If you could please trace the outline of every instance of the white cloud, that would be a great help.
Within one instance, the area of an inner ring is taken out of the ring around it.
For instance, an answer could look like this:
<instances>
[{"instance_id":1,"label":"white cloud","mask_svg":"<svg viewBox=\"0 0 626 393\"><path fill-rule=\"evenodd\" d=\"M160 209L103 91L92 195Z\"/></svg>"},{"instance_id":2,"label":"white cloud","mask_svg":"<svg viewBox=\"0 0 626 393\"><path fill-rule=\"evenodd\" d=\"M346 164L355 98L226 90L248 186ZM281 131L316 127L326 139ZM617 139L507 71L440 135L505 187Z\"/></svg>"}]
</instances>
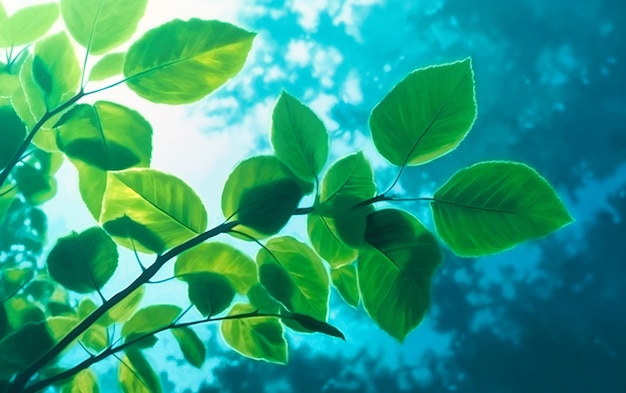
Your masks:
<instances>
[{"instance_id":1,"label":"white cloud","mask_svg":"<svg viewBox=\"0 0 626 393\"><path fill-rule=\"evenodd\" d=\"M357 72L353 70L348 75L342 87L342 100L346 103L354 105L360 104L363 99L363 94L361 88L360 82L360 78Z\"/></svg>"},{"instance_id":2,"label":"white cloud","mask_svg":"<svg viewBox=\"0 0 626 393\"><path fill-rule=\"evenodd\" d=\"M289 65L295 65L300 67L304 67L310 64L311 60L311 53L313 49L313 43L309 41L301 40L291 40L288 45L287 50L285 57Z\"/></svg>"}]
</instances>

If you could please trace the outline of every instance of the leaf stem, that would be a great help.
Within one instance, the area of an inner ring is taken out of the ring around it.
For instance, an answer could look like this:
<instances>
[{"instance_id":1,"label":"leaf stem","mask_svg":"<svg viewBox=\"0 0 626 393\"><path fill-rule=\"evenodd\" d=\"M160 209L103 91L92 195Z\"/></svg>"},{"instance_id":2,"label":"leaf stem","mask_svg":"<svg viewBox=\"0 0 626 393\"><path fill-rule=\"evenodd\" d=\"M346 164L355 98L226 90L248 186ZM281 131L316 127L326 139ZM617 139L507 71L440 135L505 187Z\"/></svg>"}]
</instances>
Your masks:
<instances>
[{"instance_id":1,"label":"leaf stem","mask_svg":"<svg viewBox=\"0 0 626 393\"><path fill-rule=\"evenodd\" d=\"M219 225L171 249L164 254L157 256L155 262L139 275L132 283L105 302L82 321L39 359L19 374L12 383L7 393L30 392L36 391L46 386L39 383L34 384L32 389L26 387L31 378L43 367L54 359L65 349L90 327L103 315L114 306L127 297L135 290L147 282L162 268L165 263L186 251L205 241L222 233L230 231L234 226L238 225L237 220ZM38 389L33 389L36 385Z\"/></svg>"}]
</instances>

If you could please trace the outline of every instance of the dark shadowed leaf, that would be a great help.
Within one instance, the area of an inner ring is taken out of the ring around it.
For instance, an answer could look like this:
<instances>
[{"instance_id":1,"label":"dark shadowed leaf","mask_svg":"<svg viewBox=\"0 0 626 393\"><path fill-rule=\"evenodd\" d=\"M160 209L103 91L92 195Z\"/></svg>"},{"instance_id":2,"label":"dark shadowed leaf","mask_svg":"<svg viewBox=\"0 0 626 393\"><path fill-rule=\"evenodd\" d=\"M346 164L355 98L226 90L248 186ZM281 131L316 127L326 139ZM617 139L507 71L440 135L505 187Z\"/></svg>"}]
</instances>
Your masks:
<instances>
[{"instance_id":1,"label":"dark shadowed leaf","mask_svg":"<svg viewBox=\"0 0 626 393\"><path fill-rule=\"evenodd\" d=\"M188 284L188 295L190 300L196 307L201 314L206 317L217 315L226 309L234 299L235 291L229 280L221 275L207 272L190 274L183 277Z\"/></svg>"},{"instance_id":2,"label":"dark shadowed leaf","mask_svg":"<svg viewBox=\"0 0 626 393\"><path fill-rule=\"evenodd\" d=\"M467 134L475 121L477 110L474 92L474 78L470 58L459 61L415 70L393 88L372 111L369 121L372 138L377 149L388 161L395 165L418 165L432 160L454 150Z\"/></svg>"},{"instance_id":3,"label":"dark shadowed leaf","mask_svg":"<svg viewBox=\"0 0 626 393\"><path fill-rule=\"evenodd\" d=\"M367 226L364 245L361 250L357 264L358 283L364 307L373 320L385 331L399 341L403 341L409 332L419 325L430 303L430 293L431 279L442 258L438 244L434 236L415 218L406 212L394 209L385 209L370 214L367 218Z\"/></svg>"},{"instance_id":4,"label":"dark shadowed leaf","mask_svg":"<svg viewBox=\"0 0 626 393\"><path fill-rule=\"evenodd\" d=\"M50 275L58 282L67 288L80 293L89 293L100 289L113 276L118 264L118 257L117 247L105 231L98 227L93 227L79 234L75 233L69 236L59 239L47 258L47 265Z\"/></svg>"},{"instance_id":5,"label":"dark shadowed leaf","mask_svg":"<svg viewBox=\"0 0 626 393\"><path fill-rule=\"evenodd\" d=\"M524 164L504 161L492 161L479 163L456 172L435 194L431 203L437 232L446 243L459 256L482 256L506 250L524 241L542 237L573 221L557 194L547 181L534 170Z\"/></svg>"},{"instance_id":6,"label":"dark shadowed leaf","mask_svg":"<svg viewBox=\"0 0 626 393\"><path fill-rule=\"evenodd\" d=\"M44 321L36 323L28 323L4 337L0 342L0 379L9 376L13 373L23 370L37 360L55 344L48 330Z\"/></svg>"},{"instance_id":7,"label":"dark shadowed leaf","mask_svg":"<svg viewBox=\"0 0 626 393\"><path fill-rule=\"evenodd\" d=\"M11 106L0 106L0 123L2 126L2 143L0 143L0 170L5 167L13 156L24 139L26 135L26 129L20 118Z\"/></svg>"},{"instance_id":8,"label":"dark shadowed leaf","mask_svg":"<svg viewBox=\"0 0 626 393\"><path fill-rule=\"evenodd\" d=\"M339 338L345 341L345 337L341 331L333 326L323 321L318 320L307 315L287 312L283 314L286 318L284 319L292 319L299 323L303 327L309 331L322 333L331 336Z\"/></svg>"},{"instance_id":9,"label":"dark shadowed leaf","mask_svg":"<svg viewBox=\"0 0 626 393\"><path fill-rule=\"evenodd\" d=\"M214 20L208 21L193 18L187 21L174 20L147 32L128 49L124 65L124 75L127 79L127 85L141 97L157 103L182 104L194 102L204 97L222 85L241 70L251 47L255 34L244 30L230 24Z\"/></svg>"},{"instance_id":10,"label":"dark shadowed leaf","mask_svg":"<svg viewBox=\"0 0 626 393\"><path fill-rule=\"evenodd\" d=\"M20 165L15 169L15 176L17 183L17 187L24 197L33 205L39 205L53 198L57 191L57 183L55 178L37 169L33 165L26 163L28 164Z\"/></svg>"},{"instance_id":11,"label":"dark shadowed leaf","mask_svg":"<svg viewBox=\"0 0 626 393\"><path fill-rule=\"evenodd\" d=\"M193 366L197 368L201 368L206 358L206 348L204 344L195 332L195 331L187 327L172 329L171 331L177 341L182 352L186 360Z\"/></svg>"},{"instance_id":12,"label":"dark shadowed leaf","mask_svg":"<svg viewBox=\"0 0 626 393\"><path fill-rule=\"evenodd\" d=\"M255 359L264 360L270 362L284 364L287 362L287 342L284 336L284 331L282 326L277 318L269 317L247 317L247 318L224 320L221 325L221 333L224 340L228 345L236 351L244 356ZM228 315L236 316L252 312L256 310L253 306L244 304L236 304Z\"/></svg>"},{"instance_id":13,"label":"dark shadowed leaf","mask_svg":"<svg viewBox=\"0 0 626 393\"><path fill-rule=\"evenodd\" d=\"M90 53L97 54L104 53L128 40L136 30L138 23L144 14L148 0L136 0L132 1L120 0L61 0L61 12L68 30L79 44L90 49Z\"/></svg>"},{"instance_id":14,"label":"dark shadowed leaf","mask_svg":"<svg viewBox=\"0 0 626 393\"><path fill-rule=\"evenodd\" d=\"M306 181L314 181L325 164L328 157L328 151L329 147L328 134L324 125L314 112L294 97L283 91L280 96L273 110L270 138L276 156L299 177Z\"/></svg>"}]
</instances>

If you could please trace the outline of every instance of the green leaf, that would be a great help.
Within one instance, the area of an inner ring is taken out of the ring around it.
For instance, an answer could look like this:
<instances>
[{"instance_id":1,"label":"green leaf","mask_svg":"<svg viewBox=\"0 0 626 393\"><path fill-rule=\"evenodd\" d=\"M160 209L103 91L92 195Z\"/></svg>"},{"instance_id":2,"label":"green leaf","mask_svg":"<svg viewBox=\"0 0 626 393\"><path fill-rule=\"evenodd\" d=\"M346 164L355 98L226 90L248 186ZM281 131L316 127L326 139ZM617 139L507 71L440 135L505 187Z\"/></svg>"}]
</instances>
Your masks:
<instances>
[{"instance_id":1,"label":"green leaf","mask_svg":"<svg viewBox=\"0 0 626 393\"><path fill-rule=\"evenodd\" d=\"M186 184L176 177L150 169L129 169L122 171L108 173L107 186L104 198L100 221L118 243L130 249L135 248L140 251L160 253L166 249L178 245L203 232L207 225L207 213L198 195ZM141 243L142 238L135 238L136 242L132 242L130 237L137 231L115 231L108 223L125 216L129 217L133 222L142 226L149 231L157 235L165 246L161 249L149 248L150 244Z\"/></svg>"},{"instance_id":2,"label":"green leaf","mask_svg":"<svg viewBox=\"0 0 626 393\"><path fill-rule=\"evenodd\" d=\"M62 387L61 393L99 393L99 388L96 374L89 369L85 369L76 374L71 380Z\"/></svg>"},{"instance_id":3,"label":"green leaf","mask_svg":"<svg viewBox=\"0 0 626 393\"><path fill-rule=\"evenodd\" d=\"M373 110L369 120L372 138L377 149L388 161L395 165L416 165L426 163L455 149L471 129L476 117L477 110L474 89L474 79L471 60L469 58L459 61L415 70L391 90Z\"/></svg>"},{"instance_id":4,"label":"green leaf","mask_svg":"<svg viewBox=\"0 0 626 393\"><path fill-rule=\"evenodd\" d=\"M47 321L49 332L56 344L67 335L71 330L77 326L80 321L76 317L72 316L53 316L47 318Z\"/></svg>"},{"instance_id":5,"label":"green leaf","mask_svg":"<svg viewBox=\"0 0 626 393\"><path fill-rule=\"evenodd\" d=\"M321 181L319 208L323 214L328 215L334 211L342 211L353 206L354 201L360 202L372 198L376 192L373 171L370 164L365 157L362 151L345 156L336 161L328 170Z\"/></svg>"},{"instance_id":6,"label":"green leaf","mask_svg":"<svg viewBox=\"0 0 626 393\"><path fill-rule=\"evenodd\" d=\"M308 246L289 236L284 236L271 239L266 243L265 248L260 249L257 255L257 263L259 267L259 276L262 284L274 298L282 303L289 311L308 315L319 320L326 320L328 308L329 290L329 284L328 275L320 259Z\"/></svg>"},{"instance_id":7,"label":"green leaf","mask_svg":"<svg viewBox=\"0 0 626 393\"><path fill-rule=\"evenodd\" d=\"M289 319L294 320L300 324L301 326L310 331L322 333L331 336L339 338L345 341L345 337L341 331L333 326L323 321L318 320L307 315L287 312L283 314Z\"/></svg>"},{"instance_id":8,"label":"green leaf","mask_svg":"<svg viewBox=\"0 0 626 393\"><path fill-rule=\"evenodd\" d=\"M182 352L186 360L193 366L197 368L201 368L206 358L206 347L195 332L195 331L187 327L172 329L171 331L177 341Z\"/></svg>"},{"instance_id":9,"label":"green leaf","mask_svg":"<svg viewBox=\"0 0 626 393\"><path fill-rule=\"evenodd\" d=\"M4 377L20 371L31 365L47 352L55 344L48 330L44 321L36 323L28 323L4 337L0 342L0 379L6 379Z\"/></svg>"},{"instance_id":10,"label":"green leaf","mask_svg":"<svg viewBox=\"0 0 626 393\"><path fill-rule=\"evenodd\" d=\"M208 21L193 18L187 21L174 20L147 32L128 49L124 65L124 75L127 79L127 85L140 96L153 102L171 104L184 104L198 101L222 85L241 70L251 47L255 34L226 23L212 20Z\"/></svg>"},{"instance_id":11,"label":"green leaf","mask_svg":"<svg viewBox=\"0 0 626 393\"><path fill-rule=\"evenodd\" d=\"M20 118L11 106L0 106L0 124L2 124L2 143L0 143L0 170L6 166L16 152L26 135L26 129Z\"/></svg>"},{"instance_id":12,"label":"green leaf","mask_svg":"<svg viewBox=\"0 0 626 393\"><path fill-rule=\"evenodd\" d=\"M46 112L46 103L44 93L36 82L33 73L33 55L29 54L26 58L19 72L19 77L21 85L19 89L15 91L11 99L11 104L22 121L30 130Z\"/></svg>"},{"instance_id":13,"label":"green leaf","mask_svg":"<svg viewBox=\"0 0 626 393\"><path fill-rule=\"evenodd\" d=\"M56 195L57 187L56 179L53 177L48 175L37 169L33 165L27 164L16 166L15 173L15 178L17 183L17 187L30 204L37 205L41 204L51 199Z\"/></svg>"},{"instance_id":14,"label":"green leaf","mask_svg":"<svg viewBox=\"0 0 626 393\"><path fill-rule=\"evenodd\" d=\"M217 315L226 309L231 303L235 295L235 291L229 280L220 274L205 272L203 273L196 273L187 275L184 279L188 284L188 295L190 300L196 307L201 314L206 317Z\"/></svg>"},{"instance_id":15,"label":"green leaf","mask_svg":"<svg viewBox=\"0 0 626 393\"><path fill-rule=\"evenodd\" d=\"M126 351L126 355L122 359L119 366L118 379L123 392L126 393L162 393L162 388L160 380L156 373L150 364L139 350L132 349Z\"/></svg>"},{"instance_id":16,"label":"green leaf","mask_svg":"<svg viewBox=\"0 0 626 393\"><path fill-rule=\"evenodd\" d=\"M58 128L57 146L71 158L77 159L103 170L121 170L136 166L145 167L149 166L152 149L152 126L139 113L124 106L106 101L98 101L93 105L83 104L75 106L69 111L65 113L57 124Z\"/></svg>"},{"instance_id":17,"label":"green leaf","mask_svg":"<svg viewBox=\"0 0 626 393\"><path fill-rule=\"evenodd\" d=\"M139 22L145 12L147 0L128 1L124 0L61 0L61 12L68 30L79 44L89 49L91 54L102 54L128 40L136 30Z\"/></svg>"},{"instance_id":18,"label":"green leaf","mask_svg":"<svg viewBox=\"0 0 626 393\"><path fill-rule=\"evenodd\" d=\"M88 164L80 160L72 159L71 161L77 170L79 177L79 191L83 201L95 220L99 220L101 213L104 194L106 189L107 179L107 171L101 169Z\"/></svg>"},{"instance_id":19,"label":"green leaf","mask_svg":"<svg viewBox=\"0 0 626 393\"><path fill-rule=\"evenodd\" d=\"M327 161L329 146L328 134L324 125L314 112L294 97L283 91L280 96L273 110L270 138L276 156L299 177L307 182L315 180Z\"/></svg>"},{"instance_id":20,"label":"green leaf","mask_svg":"<svg viewBox=\"0 0 626 393\"><path fill-rule=\"evenodd\" d=\"M175 275L183 280L187 281L186 276L198 273L214 273L224 276L238 293L242 294L246 294L252 286L258 282L257 275L256 266L253 260L246 254L225 243L217 242L211 242L196 246L180 255L177 260L175 266Z\"/></svg>"},{"instance_id":21,"label":"green leaf","mask_svg":"<svg viewBox=\"0 0 626 393\"><path fill-rule=\"evenodd\" d=\"M89 81L101 81L117 75L121 74L123 70L123 66L125 55L125 53L113 53L103 56L93 67L89 75Z\"/></svg>"},{"instance_id":22,"label":"green leaf","mask_svg":"<svg viewBox=\"0 0 626 393\"><path fill-rule=\"evenodd\" d=\"M273 299L265 287L263 287L260 283L256 283L250 290L247 295L251 305L256 309L264 313L278 313L282 307L280 303Z\"/></svg>"},{"instance_id":23,"label":"green leaf","mask_svg":"<svg viewBox=\"0 0 626 393\"><path fill-rule=\"evenodd\" d=\"M221 333L224 340L229 346L242 355L254 359L264 360L270 362L283 364L287 363L287 342L284 336L284 330L277 318L267 317L256 317L252 317L224 320L221 325ZM255 311L254 306L243 304L236 304L232 309L228 316L235 316L250 313Z\"/></svg>"},{"instance_id":24,"label":"green leaf","mask_svg":"<svg viewBox=\"0 0 626 393\"><path fill-rule=\"evenodd\" d=\"M58 282L68 289L81 293L89 293L101 289L104 285L113 275L117 268L119 255L115 244L107 234L100 227L93 227L79 234L75 233L66 237L60 238L47 257L47 265L50 275Z\"/></svg>"},{"instance_id":25,"label":"green leaf","mask_svg":"<svg viewBox=\"0 0 626 393\"><path fill-rule=\"evenodd\" d=\"M136 312L122 327L122 336L127 337L131 335L146 334L167 326L174 322L181 312L179 307L172 305L160 304L162 305L156 305L148 306Z\"/></svg>"},{"instance_id":26,"label":"green leaf","mask_svg":"<svg viewBox=\"0 0 626 393\"><path fill-rule=\"evenodd\" d=\"M13 203L17 200L18 192L14 185L8 182L6 182L4 186L0 187L0 223Z\"/></svg>"},{"instance_id":27,"label":"green leaf","mask_svg":"<svg viewBox=\"0 0 626 393\"><path fill-rule=\"evenodd\" d=\"M79 87L81 71L74 49L73 45L65 33L61 32L47 38L37 43L35 47L35 56L33 60L33 74L36 82L45 94L46 107L50 110L56 109L61 104L67 101L77 93Z\"/></svg>"},{"instance_id":28,"label":"green leaf","mask_svg":"<svg viewBox=\"0 0 626 393\"><path fill-rule=\"evenodd\" d=\"M358 255L358 250L345 244L339 237L335 223L335 219L312 213L307 216L307 232L312 245L316 252L333 267L339 267L354 261Z\"/></svg>"},{"instance_id":29,"label":"green leaf","mask_svg":"<svg viewBox=\"0 0 626 393\"><path fill-rule=\"evenodd\" d=\"M419 325L430 303L430 287L431 279L442 258L440 249L435 238L416 218L405 212L393 209L384 209L368 215L364 246L360 252L357 267L358 280L362 301L366 311L381 328L400 342L404 340L409 332Z\"/></svg>"},{"instance_id":30,"label":"green leaf","mask_svg":"<svg viewBox=\"0 0 626 393\"><path fill-rule=\"evenodd\" d=\"M15 13L6 19L0 26L0 48L5 48L13 46L20 46L29 44L45 34L52 26L57 19L59 14L58 5L54 3L37 5L20 9Z\"/></svg>"},{"instance_id":31,"label":"green leaf","mask_svg":"<svg viewBox=\"0 0 626 393\"><path fill-rule=\"evenodd\" d=\"M11 74L1 69L3 64L0 64L0 97L10 98L13 94L20 86L19 76L17 75Z\"/></svg>"},{"instance_id":32,"label":"green leaf","mask_svg":"<svg viewBox=\"0 0 626 393\"><path fill-rule=\"evenodd\" d=\"M0 339L2 339L11 329L11 328L6 310L4 303L0 303Z\"/></svg>"},{"instance_id":33,"label":"green leaf","mask_svg":"<svg viewBox=\"0 0 626 393\"><path fill-rule=\"evenodd\" d=\"M92 299L86 297L82 299L81 300L77 309L77 314L78 318L82 320L86 318L94 311L99 307L94 303Z\"/></svg>"},{"instance_id":34,"label":"green leaf","mask_svg":"<svg viewBox=\"0 0 626 393\"><path fill-rule=\"evenodd\" d=\"M99 319L97 323L107 326L117 322L127 321L137 308L142 299L145 292L145 286L140 286L132 292L126 297L110 309Z\"/></svg>"},{"instance_id":35,"label":"green leaf","mask_svg":"<svg viewBox=\"0 0 626 393\"><path fill-rule=\"evenodd\" d=\"M13 328L17 328L29 323L38 323L46 320L42 310L37 305L32 302L27 300L24 296L14 296L5 302L5 307L10 326Z\"/></svg>"},{"instance_id":36,"label":"green leaf","mask_svg":"<svg viewBox=\"0 0 626 393\"><path fill-rule=\"evenodd\" d=\"M347 304L357 309L360 298L357 279L357 274L355 266L351 264L331 269L331 277L333 285L338 291L340 295Z\"/></svg>"},{"instance_id":37,"label":"green leaf","mask_svg":"<svg viewBox=\"0 0 626 393\"><path fill-rule=\"evenodd\" d=\"M504 251L524 241L543 237L573 221L557 194L547 181L533 169L524 164L504 161L481 162L457 172L435 193L431 206L437 231L441 238L458 256L481 256Z\"/></svg>"},{"instance_id":38,"label":"green leaf","mask_svg":"<svg viewBox=\"0 0 626 393\"><path fill-rule=\"evenodd\" d=\"M277 232L288 222L298 205L302 197L311 190L311 183L304 184L296 179L284 165L274 156L256 156L240 162L227 179L222 196L222 210L225 217L238 221L241 225L237 226L236 230L247 234L257 239L265 238Z\"/></svg>"},{"instance_id":39,"label":"green leaf","mask_svg":"<svg viewBox=\"0 0 626 393\"><path fill-rule=\"evenodd\" d=\"M97 352L100 352L107 348L109 344L109 335L107 331L107 328L99 324L94 324L81 336L80 341L84 346L93 350Z\"/></svg>"}]
</instances>

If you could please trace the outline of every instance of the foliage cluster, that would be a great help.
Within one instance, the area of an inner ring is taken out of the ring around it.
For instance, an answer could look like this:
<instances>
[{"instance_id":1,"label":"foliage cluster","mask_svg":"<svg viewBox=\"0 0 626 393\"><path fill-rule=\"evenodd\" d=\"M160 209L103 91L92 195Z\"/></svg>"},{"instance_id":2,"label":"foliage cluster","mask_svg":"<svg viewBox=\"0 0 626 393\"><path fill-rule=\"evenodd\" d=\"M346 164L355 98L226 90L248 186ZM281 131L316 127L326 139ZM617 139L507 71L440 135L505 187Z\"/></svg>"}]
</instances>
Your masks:
<instances>
[{"instance_id":1,"label":"foliage cluster","mask_svg":"<svg viewBox=\"0 0 626 393\"><path fill-rule=\"evenodd\" d=\"M224 223L207 230L208 215L200 196L181 179L151 168L152 124L134 109L112 102L81 103L81 99L123 83L146 101L177 106L201 100L241 71L256 35L229 23L211 20L174 20L149 30L122 52L114 50L133 37L148 0L62 0L56 3L27 7L9 16L0 4L0 46L6 50L6 63L0 64L0 218L14 233L0 253L3 302L0 306L0 392L34 392L56 383L65 391L98 391L98 379L89 367L110 356L119 358L119 385L127 392L161 392L160 381L144 353L156 343L158 333L171 331L188 363L200 368L206 357L206 347L193 328L197 325L218 321L224 342L244 356L279 363L287 362L286 328L299 332L318 332L343 339L343 333L327 323L331 285L353 308L361 304L379 327L401 342L420 323L430 303L430 281L442 258L438 238L411 213L394 207L375 208L381 202L425 201L431 208L438 237L458 256L479 256L504 251L526 240L542 237L572 221L552 187L536 171L521 163L501 161L484 162L459 170L430 197L409 198L392 193L405 167L425 164L454 150L471 129L477 114L472 66L469 59L415 70L398 84L373 108L368 122L377 151L399 171L389 188L379 193L371 165L362 151L347 155L328 165L330 139L324 124L313 111L295 97L283 91L274 106L269 137L274 154L251 157L237 164L224 185L221 204ZM66 158L75 166L79 177L79 194L98 225L58 239L40 267L37 260L45 245L45 215L37 207L55 196L55 173ZM140 307L146 284L171 260L176 278L187 284L190 307L159 303ZM108 299L101 292L119 266L118 246L155 257L127 287ZM308 243L281 232L293 215L307 215ZM211 240L222 233L259 245L254 259L229 243ZM84 360L67 369L57 364L70 347L84 349ZM55 33L48 32L61 16L65 29ZM304 197L311 196L312 206L300 206Z\"/></svg>"}]
</instances>

